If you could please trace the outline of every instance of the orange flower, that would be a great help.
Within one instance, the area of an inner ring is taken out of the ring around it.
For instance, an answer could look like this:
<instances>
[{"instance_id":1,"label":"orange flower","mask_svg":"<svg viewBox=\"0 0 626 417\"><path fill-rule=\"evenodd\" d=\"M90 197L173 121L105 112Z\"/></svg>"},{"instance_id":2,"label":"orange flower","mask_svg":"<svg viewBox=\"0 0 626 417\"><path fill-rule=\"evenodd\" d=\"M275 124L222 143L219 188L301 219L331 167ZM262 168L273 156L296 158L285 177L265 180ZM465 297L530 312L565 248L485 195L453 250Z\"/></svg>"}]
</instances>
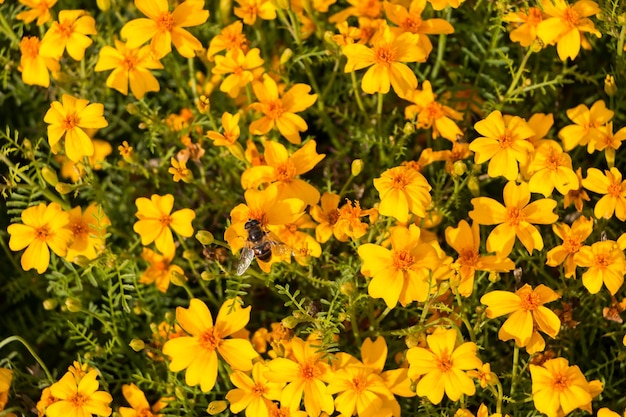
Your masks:
<instances>
[{"instance_id":1,"label":"orange flower","mask_svg":"<svg viewBox=\"0 0 626 417\"><path fill-rule=\"evenodd\" d=\"M584 241L589 237L593 230L593 222L588 218L581 216L572 224L571 228L566 224L554 224L552 227L554 233L563 241L562 244L550 250L547 254L547 260L546 264L553 267L564 264L564 276L567 278L574 277L576 270L575 256L583 246Z\"/></svg>"},{"instance_id":2,"label":"orange flower","mask_svg":"<svg viewBox=\"0 0 626 417\"><path fill-rule=\"evenodd\" d=\"M462 137L463 133L453 120L462 120L462 115L451 108L435 101L436 95L433 93L430 81L425 80L422 85L422 90L416 90L412 93L408 93L406 99L414 103L405 109L405 117L412 120L417 114L416 128L421 129L432 129L432 137L435 138L441 136L455 143L458 138Z\"/></svg>"},{"instance_id":3,"label":"orange flower","mask_svg":"<svg viewBox=\"0 0 626 417\"><path fill-rule=\"evenodd\" d=\"M15 17L19 20L23 20L27 24L37 19L36 25L40 26L47 22L51 19L50 10L57 2L57 0L20 0L18 1L31 9L20 13Z\"/></svg>"},{"instance_id":4,"label":"orange flower","mask_svg":"<svg viewBox=\"0 0 626 417\"><path fill-rule=\"evenodd\" d=\"M528 7L527 11L523 10L513 13L508 14L502 19L505 21L514 23L516 27L508 34L512 42L517 42L524 47L529 47L537 38L537 27L543 20L543 15L542 10L538 7Z\"/></svg>"},{"instance_id":5,"label":"orange flower","mask_svg":"<svg viewBox=\"0 0 626 417\"><path fill-rule=\"evenodd\" d=\"M32 85L39 85L45 87L49 87L50 81L49 71L55 72L60 70L60 66L57 60L40 55L40 42L39 38L31 36L25 36L20 43L20 48L21 56L19 69L22 74L22 79L25 84Z\"/></svg>"},{"instance_id":6,"label":"orange flower","mask_svg":"<svg viewBox=\"0 0 626 417\"><path fill-rule=\"evenodd\" d=\"M420 217L426 217L426 210L430 204L431 200L430 192L431 188L426 179L421 173L410 167L404 165L389 169L382 173L381 177L374 179L374 185L380 195L381 202L379 208L379 213L386 216L391 216L403 223L408 223L410 212Z\"/></svg>"},{"instance_id":7,"label":"orange flower","mask_svg":"<svg viewBox=\"0 0 626 417\"><path fill-rule=\"evenodd\" d=\"M248 40L242 32L243 24L241 21L236 21L222 29L219 35L214 36L211 40L207 52L207 57L210 61L215 54L223 50L228 52L247 51Z\"/></svg>"},{"instance_id":8,"label":"orange flower","mask_svg":"<svg viewBox=\"0 0 626 417\"><path fill-rule=\"evenodd\" d=\"M242 19L245 24L250 25L254 25L258 17L265 20L274 20L276 17L276 9L272 1L268 0L236 0L239 6L234 8L234 14L238 17Z\"/></svg>"}]
</instances>

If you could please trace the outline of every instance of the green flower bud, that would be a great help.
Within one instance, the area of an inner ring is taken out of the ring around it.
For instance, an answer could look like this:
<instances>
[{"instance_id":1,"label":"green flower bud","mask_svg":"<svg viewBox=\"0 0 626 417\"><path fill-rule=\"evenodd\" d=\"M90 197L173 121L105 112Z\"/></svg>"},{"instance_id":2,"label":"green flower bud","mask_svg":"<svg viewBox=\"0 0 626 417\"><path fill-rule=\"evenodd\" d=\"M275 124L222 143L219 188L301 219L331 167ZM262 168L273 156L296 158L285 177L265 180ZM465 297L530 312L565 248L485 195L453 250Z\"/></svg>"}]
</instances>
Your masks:
<instances>
[{"instance_id":1,"label":"green flower bud","mask_svg":"<svg viewBox=\"0 0 626 417\"><path fill-rule=\"evenodd\" d=\"M44 179L48 184L52 186L56 186L59 181L58 178L56 171L47 166L46 166L42 169L41 173Z\"/></svg>"},{"instance_id":2,"label":"green flower bud","mask_svg":"<svg viewBox=\"0 0 626 417\"><path fill-rule=\"evenodd\" d=\"M80 299L72 297L70 297L65 300L65 306L69 312L75 313L81 311L82 307L82 303Z\"/></svg>"},{"instance_id":3,"label":"green flower bud","mask_svg":"<svg viewBox=\"0 0 626 417\"><path fill-rule=\"evenodd\" d=\"M204 230L200 230L196 233L195 237L202 245L207 246L214 242L214 237L211 232Z\"/></svg>"},{"instance_id":4,"label":"green flower bud","mask_svg":"<svg viewBox=\"0 0 626 417\"><path fill-rule=\"evenodd\" d=\"M132 339L129 344L129 345L135 352L139 352L145 348L145 343L143 340L139 339Z\"/></svg>"}]
</instances>

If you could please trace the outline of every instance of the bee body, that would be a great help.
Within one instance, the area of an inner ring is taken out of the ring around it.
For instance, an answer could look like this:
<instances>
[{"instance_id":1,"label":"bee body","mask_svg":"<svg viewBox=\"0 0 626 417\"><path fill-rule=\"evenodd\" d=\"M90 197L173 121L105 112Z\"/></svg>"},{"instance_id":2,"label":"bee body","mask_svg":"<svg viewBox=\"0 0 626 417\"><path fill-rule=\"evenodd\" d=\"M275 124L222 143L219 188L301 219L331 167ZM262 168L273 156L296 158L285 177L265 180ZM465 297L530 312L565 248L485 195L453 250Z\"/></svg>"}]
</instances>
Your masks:
<instances>
[{"instance_id":1,"label":"bee body","mask_svg":"<svg viewBox=\"0 0 626 417\"><path fill-rule=\"evenodd\" d=\"M262 262L269 262L272 257L272 247L279 244L270 239L267 232L263 230L259 221L254 219L250 219L246 223L244 227L248 234L245 247L242 250L239 262L237 266L237 275L242 275L248 268L255 257Z\"/></svg>"}]
</instances>

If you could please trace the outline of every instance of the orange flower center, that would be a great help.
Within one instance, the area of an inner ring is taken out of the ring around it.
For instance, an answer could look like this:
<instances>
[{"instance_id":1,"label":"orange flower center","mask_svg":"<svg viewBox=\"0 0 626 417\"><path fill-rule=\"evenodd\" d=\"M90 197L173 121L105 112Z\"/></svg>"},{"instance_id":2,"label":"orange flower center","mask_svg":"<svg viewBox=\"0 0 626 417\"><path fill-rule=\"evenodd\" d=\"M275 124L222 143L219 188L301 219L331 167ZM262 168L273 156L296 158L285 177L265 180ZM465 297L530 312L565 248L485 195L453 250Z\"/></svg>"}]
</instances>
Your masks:
<instances>
[{"instance_id":1,"label":"orange flower center","mask_svg":"<svg viewBox=\"0 0 626 417\"><path fill-rule=\"evenodd\" d=\"M374 47L374 60L375 64L388 66L392 63L396 61L396 48L389 44L383 44L378 46Z\"/></svg>"},{"instance_id":2,"label":"orange flower center","mask_svg":"<svg viewBox=\"0 0 626 417\"><path fill-rule=\"evenodd\" d=\"M159 220L162 226L163 227L167 227L172 223L172 219L170 215L166 214L164 214Z\"/></svg>"},{"instance_id":3,"label":"orange flower center","mask_svg":"<svg viewBox=\"0 0 626 417\"><path fill-rule=\"evenodd\" d=\"M352 379L352 381L350 381L353 392L354 391L357 393L361 393L361 392L366 390L368 384L367 383L366 379L362 376L357 376Z\"/></svg>"},{"instance_id":4,"label":"orange flower center","mask_svg":"<svg viewBox=\"0 0 626 417\"><path fill-rule=\"evenodd\" d=\"M278 98L267 103L266 102L265 111L266 116L273 120L277 120L278 119L282 116L283 112L283 108L282 103Z\"/></svg>"},{"instance_id":5,"label":"orange flower center","mask_svg":"<svg viewBox=\"0 0 626 417\"><path fill-rule=\"evenodd\" d=\"M448 353L446 352L442 352L440 357L437 358L437 366L442 373L446 373L450 371L453 367L453 363Z\"/></svg>"},{"instance_id":6,"label":"orange flower center","mask_svg":"<svg viewBox=\"0 0 626 417\"><path fill-rule=\"evenodd\" d=\"M267 215L262 210L258 209L250 209L248 215L250 220L255 220L259 221L261 229L265 229L266 228L268 223L267 220Z\"/></svg>"},{"instance_id":7,"label":"orange flower center","mask_svg":"<svg viewBox=\"0 0 626 417\"><path fill-rule=\"evenodd\" d=\"M47 225L46 225L35 229L35 238L38 240L45 242L51 234L49 229Z\"/></svg>"},{"instance_id":8,"label":"orange flower center","mask_svg":"<svg viewBox=\"0 0 626 417\"><path fill-rule=\"evenodd\" d=\"M124 56L124 58L122 64L123 68L124 68L128 71L130 71L134 69L137 65L138 61L137 55L137 51L127 51L127 52Z\"/></svg>"},{"instance_id":9,"label":"orange flower center","mask_svg":"<svg viewBox=\"0 0 626 417\"><path fill-rule=\"evenodd\" d=\"M265 395L269 390L265 385L258 383L256 383L253 387L251 391L253 396L257 397L261 397Z\"/></svg>"},{"instance_id":10,"label":"orange flower center","mask_svg":"<svg viewBox=\"0 0 626 417\"><path fill-rule=\"evenodd\" d=\"M247 43L245 36L241 32L235 31L231 31L223 34L223 40L228 50L235 49L242 49Z\"/></svg>"},{"instance_id":11,"label":"orange flower center","mask_svg":"<svg viewBox=\"0 0 626 417\"><path fill-rule=\"evenodd\" d=\"M621 193L621 184L618 182L611 182L607 189L608 193L607 194L614 197L619 197Z\"/></svg>"},{"instance_id":12,"label":"orange flower center","mask_svg":"<svg viewBox=\"0 0 626 417\"><path fill-rule=\"evenodd\" d=\"M73 31L72 22L68 20L59 23L58 26L58 31L61 37L66 39L70 37L72 35Z\"/></svg>"},{"instance_id":13,"label":"orange flower center","mask_svg":"<svg viewBox=\"0 0 626 417\"><path fill-rule=\"evenodd\" d=\"M524 217L522 212L523 211L516 207L508 207L506 211L506 213L505 222L513 226L517 226L520 222L524 221Z\"/></svg>"},{"instance_id":14,"label":"orange flower center","mask_svg":"<svg viewBox=\"0 0 626 417\"><path fill-rule=\"evenodd\" d=\"M70 402L74 407L79 408L83 408L84 404L88 402L89 398L85 397L82 393L77 393L74 397L70 398L68 398L68 402Z\"/></svg>"},{"instance_id":15,"label":"orange flower center","mask_svg":"<svg viewBox=\"0 0 626 417\"><path fill-rule=\"evenodd\" d=\"M422 21L419 17L415 16L412 16L407 18L401 23L400 27L404 29L404 31L412 33L418 33L421 26Z\"/></svg>"},{"instance_id":16,"label":"orange flower center","mask_svg":"<svg viewBox=\"0 0 626 417\"><path fill-rule=\"evenodd\" d=\"M216 328L212 327L204 331L198 338L199 345L204 349L211 351L217 349L221 342L221 337Z\"/></svg>"},{"instance_id":17,"label":"orange flower center","mask_svg":"<svg viewBox=\"0 0 626 417\"><path fill-rule=\"evenodd\" d=\"M593 266L598 269L604 270L605 269L609 266L611 262L610 257L608 254L604 253L599 253L601 254L595 254L594 259Z\"/></svg>"},{"instance_id":18,"label":"orange flower center","mask_svg":"<svg viewBox=\"0 0 626 417\"><path fill-rule=\"evenodd\" d=\"M547 156L545 164L546 168L551 171L558 171L559 167L565 165L565 159L564 155L554 148L550 148L549 153Z\"/></svg>"},{"instance_id":19,"label":"orange flower center","mask_svg":"<svg viewBox=\"0 0 626 417\"><path fill-rule=\"evenodd\" d=\"M536 7L530 7L529 10L528 16L526 22L532 26L536 26L543 20L542 15L542 13L540 9Z\"/></svg>"},{"instance_id":20,"label":"orange flower center","mask_svg":"<svg viewBox=\"0 0 626 417\"><path fill-rule=\"evenodd\" d=\"M155 415L147 408L143 408L139 410L137 410L137 417L152 417Z\"/></svg>"},{"instance_id":21,"label":"orange flower center","mask_svg":"<svg viewBox=\"0 0 626 417\"><path fill-rule=\"evenodd\" d=\"M512 147L513 143L514 143L515 139L514 135L507 129L506 128L504 134L499 137L500 147L503 149Z\"/></svg>"},{"instance_id":22,"label":"orange flower center","mask_svg":"<svg viewBox=\"0 0 626 417\"><path fill-rule=\"evenodd\" d=\"M579 15L571 8L567 8L564 13L563 16L563 20L571 27L577 27L579 23Z\"/></svg>"},{"instance_id":23,"label":"orange flower center","mask_svg":"<svg viewBox=\"0 0 626 417\"><path fill-rule=\"evenodd\" d=\"M392 262L395 269L398 270L405 271L411 269L415 261L414 257L408 251L404 250L398 251L392 251Z\"/></svg>"},{"instance_id":24,"label":"orange flower center","mask_svg":"<svg viewBox=\"0 0 626 417\"><path fill-rule=\"evenodd\" d=\"M20 43L20 48L22 56L31 59L37 58L39 54L39 50L40 42L38 38L33 36L28 36L23 39Z\"/></svg>"},{"instance_id":25,"label":"orange flower center","mask_svg":"<svg viewBox=\"0 0 626 417\"><path fill-rule=\"evenodd\" d=\"M61 124L65 131L66 130L70 130L77 126L80 122L80 118L78 116L75 112L71 112L73 113L68 113L63 120Z\"/></svg>"},{"instance_id":26,"label":"orange flower center","mask_svg":"<svg viewBox=\"0 0 626 417\"><path fill-rule=\"evenodd\" d=\"M577 253L580 249L581 245L581 240L575 237L567 237L563 242L563 247L571 254Z\"/></svg>"},{"instance_id":27,"label":"orange flower center","mask_svg":"<svg viewBox=\"0 0 626 417\"><path fill-rule=\"evenodd\" d=\"M556 373L553 378L554 378L552 382L552 389L558 392L562 392L569 388L570 384L570 383L566 375L562 373Z\"/></svg>"},{"instance_id":28,"label":"orange flower center","mask_svg":"<svg viewBox=\"0 0 626 417\"><path fill-rule=\"evenodd\" d=\"M392 178L392 188L394 188L400 190L404 190L404 189L409 183L409 179L407 174L405 171L401 171L396 173L395 174Z\"/></svg>"},{"instance_id":29,"label":"orange flower center","mask_svg":"<svg viewBox=\"0 0 626 417\"><path fill-rule=\"evenodd\" d=\"M160 32L171 32L174 27L174 19L171 13L165 12L158 16L156 20L157 30Z\"/></svg>"},{"instance_id":30,"label":"orange flower center","mask_svg":"<svg viewBox=\"0 0 626 417\"><path fill-rule=\"evenodd\" d=\"M460 252L458 261L461 266L470 267L475 267L478 262L479 258L479 252L472 249L465 249Z\"/></svg>"},{"instance_id":31,"label":"orange flower center","mask_svg":"<svg viewBox=\"0 0 626 417\"><path fill-rule=\"evenodd\" d=\"M436 120L441 118L445 116L445 114L443 110L443 108L440 103L434 102L430 102L423 111L427 116L428 118L432 120Z\"/></svg>"},{"instance_id":32,"label":"orange flower center","mask_svg":"<svg viewBox=\"0 0 626 417\"><path fill-rule=\"evenodd\" d=\"M77 222L70 225L70 229L75 237L86 235L88 235L89 229L88 225L82 222Z\"/></svg>"},{"instance_id":33,"label":"orange flower center","mask_svg":"<svg viewBox=\"0 0 626 417\"><path fill-rule=\"evenodd\" d=\"M535 311L538 307L542 305L540 297L536 294L529 290L518 294L520 297L520 304L521 308L527 311Z\"/></svg>"},{"instance_id":34,"label":"orange flower center","mask_svg":"<svg viewBox=\"0 0 626 417\"><path fill-rule=\"evenodd\" d=\"M300 377L306 381L310 381L317 377L320 373L318 369L314 365L314 364L309 362L300 366Z\"/></svg>"},{"instance_id":35,"label":"orange flower center","mask_svg":"<svg viewBox=\"0 0 626 417\"><path fill-rule=\"evenodd\" d=\"M276 169L276 180L279 181L288 182L295 177L296 173L296 169L294 165L291 161L288 161L279 165Z\"/></svg>"}]
</instances>

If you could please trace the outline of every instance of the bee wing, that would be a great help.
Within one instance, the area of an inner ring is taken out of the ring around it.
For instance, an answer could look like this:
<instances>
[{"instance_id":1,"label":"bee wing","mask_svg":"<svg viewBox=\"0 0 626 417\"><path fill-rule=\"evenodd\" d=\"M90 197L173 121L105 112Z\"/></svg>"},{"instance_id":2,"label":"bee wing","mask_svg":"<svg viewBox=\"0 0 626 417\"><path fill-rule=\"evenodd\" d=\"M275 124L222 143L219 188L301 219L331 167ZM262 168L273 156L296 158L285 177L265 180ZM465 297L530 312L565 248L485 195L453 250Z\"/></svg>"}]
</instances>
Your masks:
<instances>
[{"instance_id":1,"label":"bee wing","mask_svg":"<svg viewBox=\"0 0 626 417\"><path fill-rule=\"evenodd\" d=\"M249 247L244 247L242 250L239 261L237 265L237 269L236 273L240 276L246 271L252 262L255 257L253 249Z\"/></svg>"},{"instance_id":2,"label":"bee wing","mask_svg":"<svg viewBox=\"0 0 626 417\"><path fill-rule=\"evenodd\" d=\"M290 247L283 243L282 242L270 241L270 243L272 247L273 254L279 257L284 257L292 254L292 251Z\"/></svg>"}]
</instances>

